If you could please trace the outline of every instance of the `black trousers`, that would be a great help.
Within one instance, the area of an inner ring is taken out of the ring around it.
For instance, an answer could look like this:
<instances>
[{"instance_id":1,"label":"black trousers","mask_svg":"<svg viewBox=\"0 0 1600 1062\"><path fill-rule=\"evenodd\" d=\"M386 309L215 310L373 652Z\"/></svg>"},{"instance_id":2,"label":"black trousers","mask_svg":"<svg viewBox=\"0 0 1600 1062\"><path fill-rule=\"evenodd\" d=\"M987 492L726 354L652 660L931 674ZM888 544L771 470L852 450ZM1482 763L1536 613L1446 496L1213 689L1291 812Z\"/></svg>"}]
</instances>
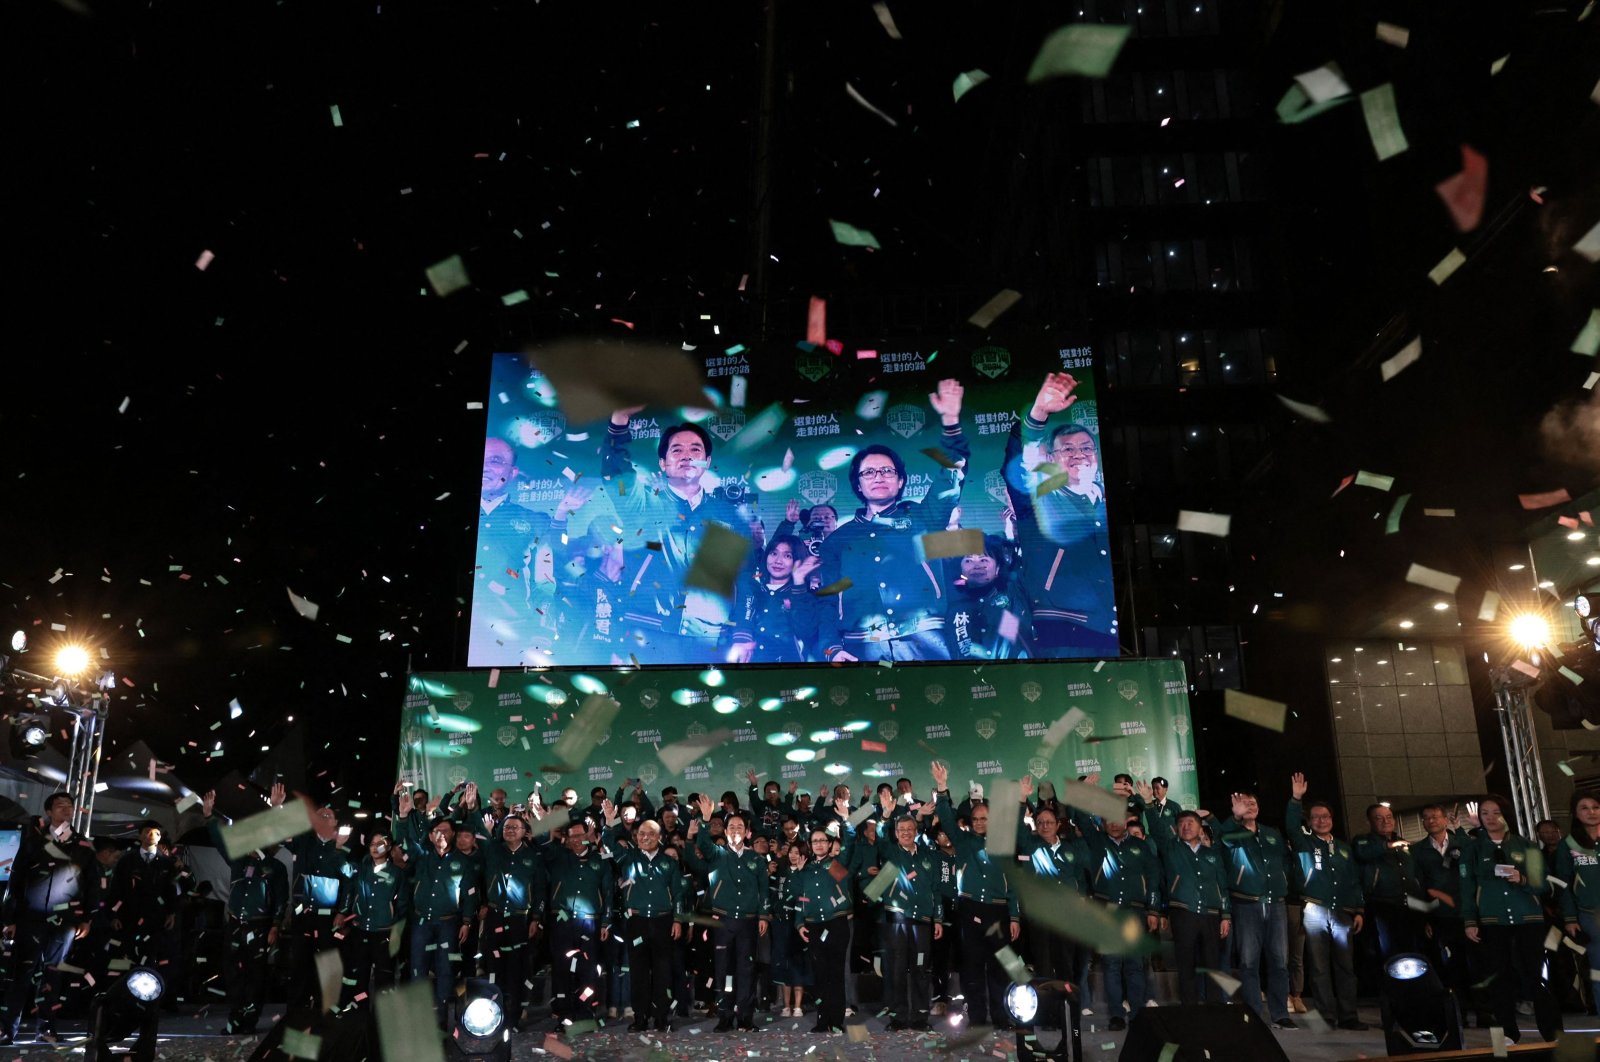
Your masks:
<instances>
[{"instance_id":1,"label":"black trousers","mask_svg":"<svg viewBox=\"0 0 1600 1062\"><path fill-rule=\"evenodd\" d=\"M270 951L269 936L272 926L271 919L243 921L230 918L228 926L229 967L228 972L228 986L230 1010L227 1027L230 1032L246 1033L255 1031L266 996L270 972Z\"/></svg>"},{"instance_id":2,"label":"black trousers","mask_svg":"<svg viewBox=\"0 0 1600 1062\"><path fill-rule=\"evenodd\" d=\"M10 982L5 992L3 1023L5 1031L15 1036L22 1020L37 1007L37 1022L44 1024L52 1021L62 1002L62 974L55 968L66 959L74 938L74 927L57 916L38 917L28 913L22 915L17 924L10 969Z\"/></svg>"},{"instance_id":3,"label":"black trousers","mask_svg":"<svg viewBox=\"0 0 1600 1062\"><path fill-rule=\"evenodd\" d=\"M288 932L288 946L290 954L290 971L286 1001L290 1009L308 1004L319 1011L334 1007L336 1000L320 1000L320 980L316 966L316 953L339 945L333 935L333 913L321 914L314 912L303 912L295 917Z\"/></svg>"},{"instance_id":4,"label":"black trousers","mask_svg":"<svg viewBox=\"0 0 1600 1062\"><path fill-rule=\"evenodd\" d=\"M532 974L534 948L529 939L529 915L502 915L491 910L484 924L480 942L484 965L501 992L504 1011L509 1025L515 1029L521 1027L523 1010L529 1002L529 984Z\"/></svg>"},{"instance_id":5,"label":"black trousers","mask_svg":"<svg viewBox=\"0 0 1600 1062\"><path fill-rule=\"evenodd\" d=\"M1480 942L1486 971L1495 975L1488 987L1495 1020L1512 1043L1519 1039L1516 1004L1519 998L1529 998L1533 1003L1537 1026L1543 1040L1553 1040L1562 1027L1560 1011L1543 978L1542 969L1544 956L1543 941L1547 932L1545 923L1526 925L1480 927Z\"/></svg>"},{"instance_id":6,"label":"black trousers","mask_svg":"<svg viewBox=\"0 0 1600 1062\"><path fill-rule=\"evenodd\" d=\"M395 959L391 952L391 929L360 930L352 923L344 929L345 939L341 949L344 971L339 1005L341 1010L357 1005L370 1005L370 996L381 989L392 986L395 981Z\"/></svg>"},{"instance_id":7,"label":"black trousers","mask_svg":"<svg viewBox=\"0 0 1600 1062\"><path fill-rule=\"evenodd\" d=\"M718 916L716 926L712 931L714 951L714 987L717 993L720 1018L753 1023L756 990L754 958L758 927L756 917L731 918Z\"/></svg>"},{"instance_id":8,"label":"black trousers","mask_svg":"<svg viewBox=\"0 0 1600 1062\"><path fill-rule=\"evenodd\" d=\"M597 963L598 929L594 918L562 917L557 915L549 926L552 969L551 973L552 991L551 1010L557 1016L574 1020L593 1019L598 999L599 969Z\"/></svg>"},{"instance_id":9,"label":"black trousers","mask_svg":"<svg viewBox=\"0 0 1600 1062\"><path fill-rule=\"evenodd\" d=\"M851 919L847 914L819 923L809 923L804 926L809 940L805 946L810 950L813 966L813 979L820 996L818 1024L833 1028L842 1028L844 1024L846 969L850 949Z\"/></svg>"},{"instance_id":10,"label":"black trousers","mask_svg":"<svg viewBox=\"0 0 1600 1062\"><path fill-rule=\"evenodd\" d=\"M1204 975L1197 973L1197 968L1218 969L1221 940L1219 915L1202 914L1174 908L1169 913L1177 970L1180 1002L1185 1006L1199 1003L1202 995L1201 978L1210 983L1202 992L1211 1002L1227 1002L1219 986Z\"/></svg>"},{"instance_id":11,"label":"black trousers","mask_svg":"<svg viewBox=\"0 0 1600 1062\"><path fill-rule=\"evenodd\" d=\"M927 1022L929 1014L931 979L932 928L930 923L919 923L888 912L883 928L888 959L887 980L888 1006L894 1019L907 1023Z\"/></svg>"},{"instance_id":12,"label":"black trousers","mask_svg":"<svg viewBox=\"0 0 1600 1062\"><path fill-rule=\"evenodd\" d=\"M1004 992L1011 981L994 955L1000 948L1009 943L1009 917L1006 903L981 903L962 897L958 903L956 920L959 931L961 952L961 983L969 1025L988 1025L991 1013L1003 1019L1007 1013L1004 1007Z\"/></svg>"},{"instance_id":13,"label":"black trousers","mask_svg":"<svg viewBox=\"0 0 1600 1062\"><path fill-rule=\"evenodd\" d=\"M623 943L627 947L631 974L631 1000L636 1022L642 1024L652 1019L661 1025L670 1022L673 999L672 966L675 949L672 937L673 914L665 913L653 916L630 915L624 922Z\"/></svg>"}]
</instances>

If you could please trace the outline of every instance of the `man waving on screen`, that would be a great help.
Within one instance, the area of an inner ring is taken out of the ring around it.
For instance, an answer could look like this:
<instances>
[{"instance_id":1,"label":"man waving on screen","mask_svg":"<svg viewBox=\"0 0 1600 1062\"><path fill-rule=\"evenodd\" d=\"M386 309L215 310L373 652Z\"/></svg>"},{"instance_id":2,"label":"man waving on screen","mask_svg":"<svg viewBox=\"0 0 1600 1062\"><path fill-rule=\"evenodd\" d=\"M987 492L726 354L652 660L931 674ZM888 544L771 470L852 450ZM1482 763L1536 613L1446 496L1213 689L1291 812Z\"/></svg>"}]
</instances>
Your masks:
<instances>
[{"instance_id":1,"label":"man waving on screen","mask_svg":"<svg viewBox=\"0 0 1600 1062\"><path fill-rule=\"evenodd\" d=\"M707 662L717 658L717 643L729 622L729 602L715 595L685 587L684 580L709 523L715 522L742 533L749 523L720 487L708 490L701 481L709 468L713 442L708 432L696 424L684 423L663 428L657 448L658 472L637 471L629 454L631 417L645 407L639 406L613 411L602 456L602 472L609 480L627 476L613 494L631 592L621 626L631 634L623 648L647 663Z\"/></svg>"},{"instance_id":2,"label":"man waving on screen","mask_svg":"<svg viewBox=\"0 0 1600 1062\"><path fill-rule=\"evenodd\" d=\"M822 609L821 642L827 657L833 661L950 659L944 636L946 587L941 564L925 559L920 541L922 534L946 530L957 503L970 447L959 425L964 389L957 380L942 380L928 401L943 423L941 447L956 480L952 487L919 503L903 499L907 478L905 461L892 448L874 443L857 452L850 465L850 485L864 506L820 543L821 580L825 588L849 580Z\"/></svg>"},{"instance_id":3,"label":"man waving on screen","mask_svg":"<svg viewBox=\"0 0 1600 1062\"><path fill-rule=\"evenodd\" d=\"M1017 534L1021 546L1024 587L1032 603L1035 640L1040 655L1117 655L1119 651L1111 579L1108 526L1095 435L1082 423L1070 422L1049 428L1050 417L1066 411L1076 400L1077 381L1068 373L1048 373L1028 413L1009 435L1002 471L1017 520Z\"/></svg>"}]
</instances>

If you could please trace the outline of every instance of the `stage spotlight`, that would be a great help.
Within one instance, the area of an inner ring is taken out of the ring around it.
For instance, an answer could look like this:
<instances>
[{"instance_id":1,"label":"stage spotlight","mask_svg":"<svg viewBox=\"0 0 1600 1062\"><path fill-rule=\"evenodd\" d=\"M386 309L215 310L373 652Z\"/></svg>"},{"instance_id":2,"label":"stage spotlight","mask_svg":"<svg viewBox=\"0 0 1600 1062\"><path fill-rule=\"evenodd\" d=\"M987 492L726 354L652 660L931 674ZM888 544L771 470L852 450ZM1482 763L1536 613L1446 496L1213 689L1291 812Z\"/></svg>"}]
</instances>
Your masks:
<instances>
[{"instance_id":1,"label":"stage spotlight","mask_svg":"<svg viewBox=\"0 0 1600 1062\"><path fill-rule=\"evenodd\" d=\"M1385 963L1383 984L1380 991L1381 1018L1388 1053L1393 1055L1424 1051L1461 1050L1463 1041L1462 1022L1456 997L1444 986L1428 957L1414 953L1404 953L1392 957Z\"/></svg>"},{"instance_id":2,"label":"stage spotlight","mask_svg":"<svg viewBox=\"0 0 1600 1062\"><path fill-rule=\"evenodd\" d=\"M12 635L10 641L11 650L16 653L26 652L28 640L26 630L17 630Z\"/></svg>"},{"instance_id":3,"label":"stage spotlight","mask_svg":"<svg viewBox=\"0 0 1600 1062\"><path fill-rule=\"evenodd\" d=\"M491 1060L495 1062L508 1062L511 1057L510 1032L503 1006L503 998L500 988L491 981L469 977L453 1003L456 1016L451 1034L446 1043L449 1060Z\"/></svg>"},{"instance_id":4,"label":"stage spotlight","mask_svg":"<svg viewBox=\"0 0 1600 1062\"><path fill-rule=\"evenodd\" d=\"M1004 995L1004 1004L1013 1024L1020 1028L1032 1028L1039 1011L1040 1001L1039 994L1032 984L1011 984Z\"/></svg>"},{"instance_id":5,"label":"stage spotlight","mask_svg":"<svg viewBox=\"0 0 1600 1062\"><path fill-rule=\"evenodd\" d=\"M1512 640L1519 646L1526 650L1539 649L1549 644L1551 636L1548 622L1545 617L1537 613L1525 613L1514 616L1509 622L1507 630Z\"/></svg>"},{"instance_id":6,"label":"stage spotlight","mask_svg":"<svg viewBox=\"0 0 1600 1062\"><path fill-rule=\"evenodd\" d=\"M11 757L15 760L25 759L39 753L46 745L50 736L50 721L47 714L30 712L21 712L13 718L9 738Z\"/></svg>"},{"instance_id":7,"label":"stage spotlight","mask_svg":"<svg viewBox=\"0 0 1600 1062\"><path fill-rule=\"evenodd\" d=\"M165 988L163 979L158 972L147 967L136 967L94 999L90 1006L88 1039L85 1056L92 1062L112 1062L111 1045L123 1041L136 1032L138 1036L133 1048L125 1057L137 1062L154 1062L160 1014L159 1004Z\"/></svg>"},{"instance_id":8,"label":"stage spotlight","mask_svg":"<svg viewBox=\"0 0 1600 1062\"><path fill-rule=\"evenodd\" d=\"M1069 1057L1075 1062L1082 1062L1081 1007L1076 992L1068 983L1058 980L1036 979L1027 983L1009 985L1003 999L1004 1007L1015 1029L1018 1062L1065 1062ZM1053 1050L1044 1050L1035 1033L1035 1026L1061 1030L1061 1036Z\"/></svg>"},{"instance_id":9,"label":"stage spotlight","mask_svg":"<svg viewBox=\"0 0 1600 1062\"><path fill-rule=\"evenodd\" d=\"M88 651L81 646L68 644L59 649L55 657L56 673L61 676L68 677L77 676L89 667L90 657Z\"/></svg>"}]
</instances>

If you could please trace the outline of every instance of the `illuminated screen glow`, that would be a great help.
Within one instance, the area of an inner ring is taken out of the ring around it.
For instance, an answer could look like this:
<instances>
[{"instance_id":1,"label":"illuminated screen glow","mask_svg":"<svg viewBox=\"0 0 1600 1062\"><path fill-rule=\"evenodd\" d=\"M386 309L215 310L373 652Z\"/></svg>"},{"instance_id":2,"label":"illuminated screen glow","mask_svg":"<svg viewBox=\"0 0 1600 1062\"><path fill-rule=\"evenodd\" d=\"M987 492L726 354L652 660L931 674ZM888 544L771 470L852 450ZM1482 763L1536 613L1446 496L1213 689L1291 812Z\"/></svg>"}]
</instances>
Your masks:
<instances>
[{"instance_id":1,"label":"illuminated screen glow","mask_svg":"<svg viewBox=\"0 0 1600 1062\"><path fill-rule=\"evenodd\" d=\"M784 345L757 352L735 343L702 352L709 409L647 408L613 431L609 418L569 424L551 387L520 355L495 355L490 379L468 666L585 668L663 665L707 667L711 686L726 664L1079 658L1118 655L1093 356L1089 347L939 349L910 343L879 346L866 356ZM725 529L709 565L698 553L713 522ZM692 579L696 568L724 575Z\"/></svg>"}]
</instances>

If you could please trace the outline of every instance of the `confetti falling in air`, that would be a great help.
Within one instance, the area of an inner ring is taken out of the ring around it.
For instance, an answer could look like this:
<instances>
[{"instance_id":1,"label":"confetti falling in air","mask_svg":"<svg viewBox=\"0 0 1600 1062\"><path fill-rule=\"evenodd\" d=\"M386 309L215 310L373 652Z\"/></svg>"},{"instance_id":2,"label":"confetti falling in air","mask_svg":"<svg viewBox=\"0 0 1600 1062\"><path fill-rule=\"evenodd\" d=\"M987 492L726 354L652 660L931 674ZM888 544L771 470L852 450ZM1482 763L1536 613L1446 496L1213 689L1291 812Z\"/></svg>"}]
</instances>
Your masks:
<instances>
[{"instance_id":1,"label":"confetti falling in air","mask_svg":"<svg viewBox=\"0 0 1600 1062\"><path fill-rule=\"evenodd\" d=\"M859 229L848 223L837 220L830 220L834 238L838 243L847 246L859 246L876 250L881 248L879 242L872 232L864 229Z\"/></svg>"},{"instance_id":2,"label":"confetti falling in air","mask_svg":"<svg viewBox=\"0 0 1600 1062\"><path fill-rule=\"evenodd\" d=\"M1032 84L1058 77L1076 75L1093 78L1104 78L1109 74L1132 29L1127 26L1075 23L1059 28L1046 38L1029 69L1026 80Z\"/></svg>"},{"instance_id":3,"label":"confetti falling in air","mask_svg":"<svg viewBox=\"0 0 1600 1062\"><path fill-rule=\"evenodd\" d=\"M1420 359L1422 354L1422 338L1418 336L1412 340L1396 354L1383 362L1381 366L1381 375L1384 382L1389 381Z\"/></svg>"},{"instance_id":4,"label":"confetti falling in air","mask_svg":"<svg viewBox=\"0 0 1600 1062\"><path fill-rule=\"evenodd\" d=\"M1222 537L1228 537L1231 520L1230 515L1180 510L1178 514L1176 526L1179 531L1188 531Z\"/></svg>"},{"instance_id":5,"label":"confetti falling in air","mask_svg":"<svg viewBox=\"0 0 1600 1062\"><path fill-rule=\"evenodd\" d=\"M1361 103L1370 138L1379 161L1390 159L1406 151L1410 147L1402 130L1393 85L1386 83L1361 94Z\"/></svg>"}]
</instances>

